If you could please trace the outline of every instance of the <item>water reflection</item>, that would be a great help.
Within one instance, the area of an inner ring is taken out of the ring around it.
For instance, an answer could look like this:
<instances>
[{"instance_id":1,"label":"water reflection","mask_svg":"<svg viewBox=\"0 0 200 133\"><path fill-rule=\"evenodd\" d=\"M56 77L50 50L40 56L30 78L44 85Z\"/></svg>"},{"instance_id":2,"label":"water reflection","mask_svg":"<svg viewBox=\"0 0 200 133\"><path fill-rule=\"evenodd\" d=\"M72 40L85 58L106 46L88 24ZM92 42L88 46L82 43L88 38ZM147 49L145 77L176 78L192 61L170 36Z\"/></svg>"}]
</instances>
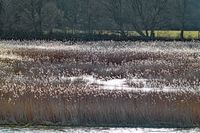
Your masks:
<instances>
[{"instance_id":1,"label":"water reflection","mask_svg":"<svg viewBox=\"0 0 200 133\"><path fill-rule=\"evenodd\" d=\"M196 128L197 129L167 129L163 128L159 129L153 128L49 128L51 129L43 128L0 128L0 133L66 133L64 132L69 133L186 133L190 132L191 133L195 133L200 132L200 129Z\"/></svg>"}]
</instances>

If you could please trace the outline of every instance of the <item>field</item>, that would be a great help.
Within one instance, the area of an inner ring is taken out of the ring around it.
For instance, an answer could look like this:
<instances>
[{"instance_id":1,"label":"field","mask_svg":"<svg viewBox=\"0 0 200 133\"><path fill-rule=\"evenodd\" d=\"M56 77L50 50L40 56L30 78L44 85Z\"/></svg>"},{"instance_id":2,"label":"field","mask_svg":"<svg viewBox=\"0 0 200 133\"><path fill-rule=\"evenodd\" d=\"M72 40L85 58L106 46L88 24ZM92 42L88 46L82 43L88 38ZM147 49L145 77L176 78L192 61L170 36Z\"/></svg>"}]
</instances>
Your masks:
<instances>
[{"instance_id":1,"label":"field","mask_svg":"<svg viewBox=\"0 0 200 133\"><path fill-rule=\"evenodd\" d=\"M176 39L180 39L180 35L181 31L177 30L155 30L155 37L158 38L173 39L171 40ZM200 38L200 32L198 31L184 31L184 37L187 41L187 39L191 40L189 39L194 40L199 40ZM120 35L119 32L115 31L117 32L111 31L113 32L106 31L102 31L101 33L107 35ZM141 36L135 31L127 31L128 36L136 36L134 37ZM95 31L96 35L97 34L101 32L99 31ZM149 30L149 36L151 32ZM144 31L143 31L144 33L146 32Z\"/></svg>"},{"instance_id":2,"label":"field","mask_svg":"<svg viewBox=\"0 0 200 133\"><path fill-rule=\"evenodd\" d=\"M160 38L176 39L180 39L180 35L181 31L175 30L156 30L155 33L155 37ZM184 31L184 38L187 39L197 40L200 39L200 35L199 31ZM129 35L137 36L139 35L135 32L129 32ZM149 33L150 35L150 30Z\"/></svg>"},{"instance_id":3,"label":"field","mask_svg":"<svg viewBox=\"0 0 200 133\"><path fill-rule=\"evenodd\" d=\"M155 30L155 37L158 39L163 39L176 40L181 39L180 35L181 31L177 30ZM184 39L189 40L199 40L200 38L200 31L184 31ZM102 31L94 30L96 31L92 31L97 35L120 35L120 32L118 31L108 31L104 30ZM141 36L135 31L125 31L129 37L136 37ZM76 31L77 34L88 34L83 31ZM72 31L68 30L69 31L65 31L69 34L73 34ZM53 32L58 33L62 33L62 31L58 31L56 30ZM149 36L151 33L151 31L149 31ZM143 31L144 33L146 32L144 31Z\"/></svg>"},{"instance_id":4,"label":"field","mask_svg":"<svg viewBox=\"0 0 200 133\"><path fill-rule=\"evenodd\" d=\"M111 41L105 42L69 42L21 41L0 41L0 125L48 125L83 126L132 126L155 127L200 127L200 42L115 42Z\"/></svg>"}]
</instances>

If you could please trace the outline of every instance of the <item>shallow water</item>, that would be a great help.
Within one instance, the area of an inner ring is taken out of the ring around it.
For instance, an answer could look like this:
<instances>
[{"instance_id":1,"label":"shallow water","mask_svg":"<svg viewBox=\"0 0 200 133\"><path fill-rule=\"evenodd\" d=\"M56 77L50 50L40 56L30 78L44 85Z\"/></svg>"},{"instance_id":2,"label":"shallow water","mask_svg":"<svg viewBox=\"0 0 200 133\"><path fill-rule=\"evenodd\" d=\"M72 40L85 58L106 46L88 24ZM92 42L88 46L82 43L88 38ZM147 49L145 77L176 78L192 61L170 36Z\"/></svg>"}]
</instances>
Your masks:
<instances>
[{"instance_id":1,"label":"shallow water","mask_svg":"<svg viewBox=\"0 0 200 133\"><path fill-rule=\"evenodd\" d=\"M173 129L169 128L169 129L162 128L158 129L154 128L53 128L49 129L45 128L0 128L0 133L65 133L63 132L70 133L196 133L200 132L200 129L196 128L197 129Z\"/></svg>"},{"instance_id":2,"label":"shallow water","mask_svg":"<svg viewBox=\"0 0 200 133\"><path fill-rule=\"evenodd\" d=\"M127 84L128 80L128 79L112 79L108 80L98 79L94 77L91 75L82 75L84 76L74 77L63 77L60 79L65 80L71 80L71 82L73 82L78 79L80 79L86 82L88 86L94 84L99 85L100 90L101 89L112 90L123 90L132 91L153 92L155 91L160 92L158 91L167 92L174 92L181 91L177 88L164 86L163 88L157 88L155 87L153 88L148 85L147 84L148 79L141 79L135 78L129 79L129 80L136 85L140 85L138 84L142 83L143 87L132 87ZM191 89L189 89L181 87L182 92L184 90L191 91Z\"/></svg>"}]
</instances>

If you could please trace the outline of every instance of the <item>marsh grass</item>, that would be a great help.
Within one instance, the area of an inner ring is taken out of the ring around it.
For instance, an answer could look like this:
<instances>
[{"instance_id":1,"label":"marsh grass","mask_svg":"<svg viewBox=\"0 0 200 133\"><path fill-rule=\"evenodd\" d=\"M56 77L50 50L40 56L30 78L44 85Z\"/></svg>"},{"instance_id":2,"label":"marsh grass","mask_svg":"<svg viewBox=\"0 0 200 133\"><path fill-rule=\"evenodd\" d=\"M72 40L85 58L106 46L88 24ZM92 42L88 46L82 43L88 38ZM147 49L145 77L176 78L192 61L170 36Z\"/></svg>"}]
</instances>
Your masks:
<instances>
[{"instance_id":1,"label":"marsh grass","mask_svg":"<svg viewBox=\"0 0 200 133\"><path fill-rule=\"evenodd\" d=\"M34 125L47 125L102 126L146 126L153 127L157 126L166 127L200 127L200 95L199 90L200 82L200 63L199 42L186 43L178 42L151 42L147 43L139 42L134 43L128 42L86 42L77 42L76 45L64 45L60 42L9 42L3 41L4 46L0 51L0 55L5 55L0 60L0 124L21 125L31 124ZM110 79L127 79L127 83L133 90L107 90L98 84L92 84L88 85L86 80L82 78L77 78L72 81L69 77L78 77L83 75L91 75L99 79L109 80ZM146 84L152 88L161 88L166 87L179 88L178 92L169 92L157 91L145 92L141 90L145 87L143 82L133 82L131 78L146 79ZM142 91L134 91L134 88L138 88ZM9 58L10 55L16 58ZM187 91L183 89L187 87Z\"/></svg>"},{"instance_id":2,"label":"marsh grass","mask_svg":"<svg viewBox=\"0 0 200 133\"><path fill-rule=\"evenodd\" d=\"M0 114L1 122L5 124L19 124L23 125L29 123L39 125L43 125L47 124L54 125L72 125L76 126L81 125L118 125L125 126L129 125L136 126L140 125L141 126L149 125L156 126L190 127L200 126L200 102L199 93L184 92L178 94L176 93L152 92L150 93L138 92L116 91L88 89L73 88L75 89L64 88L69 91L61 94L54 92L43 94L40 97L38 93L27 92L17 98L10 97L9 99L1 99L0 105ZM5 96L12 96L12 94L2 94Z\"/></svg>"}]
</instances>

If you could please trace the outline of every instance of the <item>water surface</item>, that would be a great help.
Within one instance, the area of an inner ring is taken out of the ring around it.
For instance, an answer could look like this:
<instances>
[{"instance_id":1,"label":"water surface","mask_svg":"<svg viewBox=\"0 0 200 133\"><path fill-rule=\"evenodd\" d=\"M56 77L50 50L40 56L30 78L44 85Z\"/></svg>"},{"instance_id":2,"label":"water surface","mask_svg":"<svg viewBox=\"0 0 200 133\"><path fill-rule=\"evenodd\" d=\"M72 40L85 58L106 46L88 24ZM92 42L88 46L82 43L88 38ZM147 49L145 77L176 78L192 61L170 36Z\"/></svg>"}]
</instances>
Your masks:
<instances>
[{"instance_id":1,"label":"water surface","mask_svg":"<svg viewBox=\"0 0 200 133\"><path fill-rule=\"evenodd\" d=\"M69 133L196 133L200 132L200 129L197 128L193 129L174 129L168 128L170 129L162 128L157 129L155 128L48 128L50 129L46 128L9 128L5 127L7 128L0 128L0 133L66 133L64 132Z\"/></svg>"}]
</instances>

